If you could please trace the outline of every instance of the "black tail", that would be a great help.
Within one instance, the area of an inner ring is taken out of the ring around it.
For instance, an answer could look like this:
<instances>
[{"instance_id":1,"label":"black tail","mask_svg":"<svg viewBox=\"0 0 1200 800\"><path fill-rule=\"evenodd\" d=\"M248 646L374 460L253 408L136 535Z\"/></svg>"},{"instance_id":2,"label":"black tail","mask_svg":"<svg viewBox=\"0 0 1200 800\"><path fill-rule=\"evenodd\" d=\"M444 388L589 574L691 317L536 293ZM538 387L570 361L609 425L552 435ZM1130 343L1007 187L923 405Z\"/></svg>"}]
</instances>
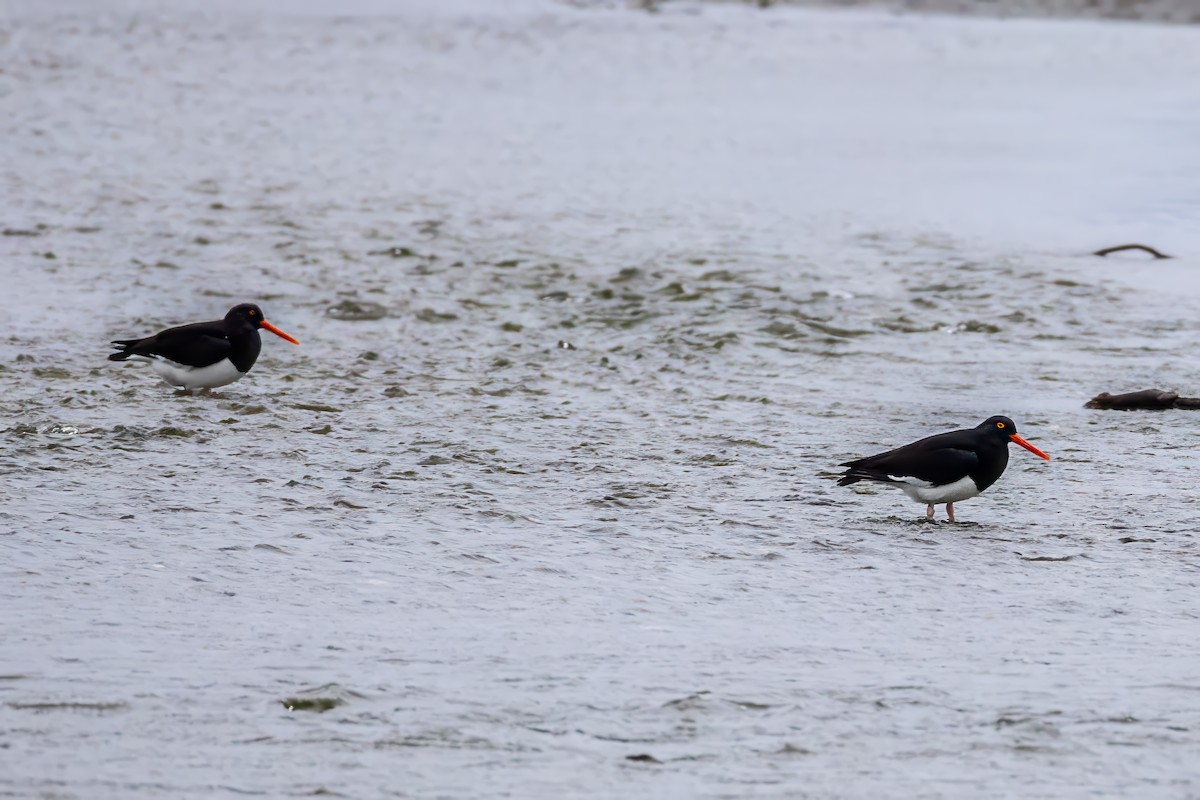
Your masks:
<instances>
[{"instance_id":1,"label":"black tail","mask_svg":"<svg viewBox=\"0 0 1200 800\"><path fill-rule=\"evenodd\" d=\"M119 352L112 353L108 356L108 360L117 361L123 361L128 359L133 354L132 348L143 340L112 340L111 345L115 347L120 348Z\"/></svg>"},{"instance_id":2,"label":"black tail","mask_svg":"<svg viewBox=\"0 0 1200 800\"><path fill-rule=\"evenodd\" d=\"M894 483L898 482L884 474L859 468L851 468L846 471L838 481L837 486L847 486L864 480L888 483Z\"/></svg>"}]
</instances>

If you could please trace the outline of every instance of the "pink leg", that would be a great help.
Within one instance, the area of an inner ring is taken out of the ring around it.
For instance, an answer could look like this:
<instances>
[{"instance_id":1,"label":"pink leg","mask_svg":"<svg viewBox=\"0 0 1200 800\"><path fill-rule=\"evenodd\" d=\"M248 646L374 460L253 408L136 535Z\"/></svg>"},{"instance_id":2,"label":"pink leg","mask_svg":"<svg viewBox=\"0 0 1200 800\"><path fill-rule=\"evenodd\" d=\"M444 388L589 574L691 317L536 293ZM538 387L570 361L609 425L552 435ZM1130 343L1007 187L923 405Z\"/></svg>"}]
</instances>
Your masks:
<instances>
[{"instance_id":1,"label":"pink leg","mask_svg":"<svg viewBox=\"0 0 1200 800\"><path fill-rule=\"evenodd\" d=\"M927 504L926 519L933 522L934 517L935 509L932 504Z\"/></svg>"},{"instance_id":2,"label":"pink leg","mask_svg":"<svg viewBox=\"0 0 1200 800\"><path fill-rule=\"evenodd\" d=\"M955 521L953 503L947 503L946 506L948 521L953 524Z\"/></svg>"}]
</instances>

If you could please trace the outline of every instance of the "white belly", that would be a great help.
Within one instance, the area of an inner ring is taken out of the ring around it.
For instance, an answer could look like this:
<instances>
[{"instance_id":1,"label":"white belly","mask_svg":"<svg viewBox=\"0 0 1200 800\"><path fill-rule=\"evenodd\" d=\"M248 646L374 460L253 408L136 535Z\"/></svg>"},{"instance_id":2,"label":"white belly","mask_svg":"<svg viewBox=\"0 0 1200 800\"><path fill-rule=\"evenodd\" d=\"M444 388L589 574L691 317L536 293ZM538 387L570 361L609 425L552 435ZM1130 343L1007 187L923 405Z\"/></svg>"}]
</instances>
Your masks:
<instances>
[{"instance_id":1,"label":"white belly","mask_svg":"<svg viewBox=\"0 0 1200 800\"><path fill-rule=\"evenodd\" d=\"M240 379L245 373L239 372L229 359L224 359L214 364L204 367L192 367L156 357L149 360L155 372L171 385L190 390L216 388L230 384Z\"/></svg>"},{"instance_id":2,"label":"white belly","mask_svg":"<svg viewBox=\"0 0 1200 800\"><path fill-rule=\"evenodd\" d=\"M973 480L968 476L953 483L941 486L933 486L926 482L910 477L889 476L903 482L894 484L898 486L912 499L927 504L933 505L947 503L952 503L978 496L980 492Z\"/></svg>"}]
</instances>

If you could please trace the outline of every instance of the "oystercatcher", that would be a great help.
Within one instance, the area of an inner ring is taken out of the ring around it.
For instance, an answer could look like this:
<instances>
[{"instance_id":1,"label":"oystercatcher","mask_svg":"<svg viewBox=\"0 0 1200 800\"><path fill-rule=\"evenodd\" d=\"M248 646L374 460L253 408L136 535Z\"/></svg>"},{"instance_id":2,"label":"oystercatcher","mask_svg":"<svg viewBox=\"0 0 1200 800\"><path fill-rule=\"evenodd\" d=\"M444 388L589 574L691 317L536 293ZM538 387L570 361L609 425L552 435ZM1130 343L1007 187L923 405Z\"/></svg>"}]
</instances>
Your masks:
<instances>
[{"instance_id":1,"label":"oystercatcher","mask_svg":"<svg viewBox=\"0 0 1200 800\"><path fill-rule=\"evenodd\" d=\"M204 390L224 386L237 381L247 373L257 360L262 346L258 329L263 328L294 344L299 344L298 340L266 321L260 307L249 302L233 306L222 320L189 324L168 329L143 339L115 340L111 344L120 350L107 356L112 361L138 360L149 362L157 374L170 384L185 390Z\"/></svg>"},{"instance_id":2,"label":"oystercatcher","mask_svg":"<svg viewBox=\"0 0 1200 800\"><path fill-rule=\"evenodd\" d=\"M955 522L953 503L979 495L998 480L1008 464L1008 443L1013 442L1044 459L1051 459L1048 455L1018 435L1015 423L1006 416L992 416L974 428L935 435L887 452L847 462L839 466L848 467L837 484L843 486L866 480L897 486L911 498L927 505L926 519L933 520L935 504L945 504L949 522Z\"/></svg>"}]
</instances>

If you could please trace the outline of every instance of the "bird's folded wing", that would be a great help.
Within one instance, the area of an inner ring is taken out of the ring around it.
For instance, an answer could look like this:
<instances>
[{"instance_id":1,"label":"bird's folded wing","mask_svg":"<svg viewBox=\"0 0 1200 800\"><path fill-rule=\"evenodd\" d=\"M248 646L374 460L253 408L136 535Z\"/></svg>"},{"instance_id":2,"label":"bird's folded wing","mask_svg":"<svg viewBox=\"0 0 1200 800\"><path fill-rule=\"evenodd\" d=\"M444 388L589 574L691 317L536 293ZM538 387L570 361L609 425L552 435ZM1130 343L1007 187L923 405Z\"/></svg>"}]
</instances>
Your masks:
<instances>
[{"instance_id":1,"label":"bird's folded wing","mask_svg":"<svg viewBox=\"0 0 1200 800\"><path fill-rule=\"evenodd\" d=\"M138 354L155 355L186 366L203 367L214 364L228 357L232 350L231 342L220 332L193 328L193 326L180 326L163 332L139 345L135 350Z\"/></svg>"},{"instance_id":2,"label":"bird's folded wing","mask_svg":"<svg viewBox=\"0 0 1200 800\"><path fill-rule=\"evenodd\" d=\"M864 460L856 464L856 468L884 475L897 482L922 483L933 485L943 485L955 482L974 471L980 461L975 451L948 447L931 449L912 449L905 447Z\"/></svg>"}]
</instances>

